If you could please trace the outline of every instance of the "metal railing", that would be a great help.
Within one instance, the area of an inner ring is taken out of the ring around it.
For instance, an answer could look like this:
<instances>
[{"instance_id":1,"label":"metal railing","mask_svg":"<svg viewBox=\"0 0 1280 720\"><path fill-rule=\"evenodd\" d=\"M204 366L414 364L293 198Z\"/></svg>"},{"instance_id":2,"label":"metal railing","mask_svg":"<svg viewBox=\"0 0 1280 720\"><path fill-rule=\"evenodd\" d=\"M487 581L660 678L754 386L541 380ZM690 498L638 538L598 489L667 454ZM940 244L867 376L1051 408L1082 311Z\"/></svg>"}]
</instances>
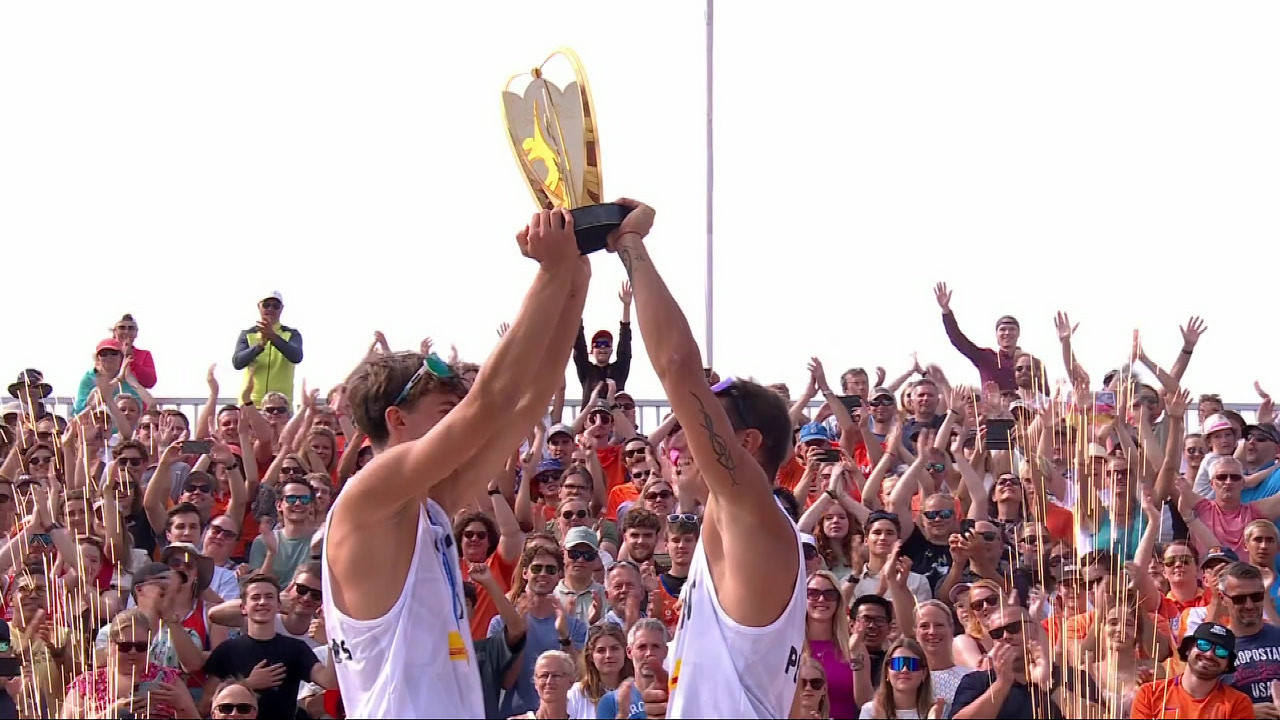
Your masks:
<instances>
[{"instance_id":1,"label":"metal railing","mask_svg":"<svg viewBox=\"0 0 1280 720\"><path fill-rule=\"evenodd\" d=\"M671 410L667 400L649 399L636 399L637 427L643 432L657 427ZM160 408L178 408L194 423L200 409L207 403L207 398L180 397L176 398L155 398ZM70 417L73 397L51 397L44 400L47 409L65 417ZM1253 422L1256 418L1258 403L1226 403L1225 407L1241 414L1247 422ZM565 423L572 423L581 410L582 404L577 401L566 401L563 418ZM1197 428L1201 422L1193 404L1188 410L1187 422L1188 428ZM239 403L237 398L219 398L218 407ZM810 416L823 404L816 400L809 403L808 412Z\"/></svg>"}]
</instances>

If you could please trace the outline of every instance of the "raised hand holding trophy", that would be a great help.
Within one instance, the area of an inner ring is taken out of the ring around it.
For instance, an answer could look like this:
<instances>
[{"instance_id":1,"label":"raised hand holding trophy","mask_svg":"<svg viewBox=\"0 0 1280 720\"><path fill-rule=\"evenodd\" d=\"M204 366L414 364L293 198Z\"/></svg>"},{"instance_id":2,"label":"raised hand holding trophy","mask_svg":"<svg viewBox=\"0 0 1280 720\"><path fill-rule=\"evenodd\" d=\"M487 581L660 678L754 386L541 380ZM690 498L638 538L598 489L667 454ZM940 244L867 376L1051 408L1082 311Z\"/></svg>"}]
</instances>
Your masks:
<instances>
[{"instance_id":1,"label":"raised hand holding trophy","mask_svg":"<svg viewBox=\"0 0 1280 720\"><path fill-rule=\"evenodd\" d=\"M619 226L628 213L628 208L614 203L603 203L599 142L594 109L584 68L576 53L566 47L554 51L538 68L509 78L502 95L505 123L514 154L536 203L541 209L566 208L572 213L579 252L586 254L604 249L610 232Z\"/></svg>"}]
</instances>

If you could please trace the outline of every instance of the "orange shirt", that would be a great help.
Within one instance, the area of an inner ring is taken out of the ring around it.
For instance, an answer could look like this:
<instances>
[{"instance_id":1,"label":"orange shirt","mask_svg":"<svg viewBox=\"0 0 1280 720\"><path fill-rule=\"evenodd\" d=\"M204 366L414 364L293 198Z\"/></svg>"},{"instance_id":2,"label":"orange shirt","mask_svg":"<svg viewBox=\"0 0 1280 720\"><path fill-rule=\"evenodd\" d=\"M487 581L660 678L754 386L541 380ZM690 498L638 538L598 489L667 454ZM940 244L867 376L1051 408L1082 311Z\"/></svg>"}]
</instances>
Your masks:
<instances>
[{"instance_id":1,"label":"orange shirt","mask_svg":"<svg viewBox=\"0 0 1280 720\"><path fill-rule=\"evenodd\" d=\"M1136 720L1147 719L1181 720L1187 718L1195 718L1207 720L1226 720L1232 718L1254 718L1254 710L1249 696L1219 681L1204 699L1195 699L1182 687L1181 676L1172 678L1143 684L1138 688L1133 701L1130 716Z\"/></svg>"},{"instance_id":2,"label":"orange shirt","mask_svg":"<svg viewBox=\"0 0 1280 720\"><path fill-rule=\"evenodd\" d=\"M640 490L631 482L626 482L611 489L607 498L605 516L608 519L619 521L617 514L621 505L628 502L635 502L639 497Z\"/></svg>"},{"instance_id":3,"label":"orange shirt","mask_svg":"<svg viewBox=\"0 0 1280 720\"><path fill-rule=\"evenodd\" d=\"M658 591L655 595L660 612L655 616L662 621L667 630L669 636L674 637L679 618L678 597L671 596L667 591L665 586L660 582Z\"/></svg>"},{"instance_id":4,"label":"orange shirt","mask_svg":"<svg viewBox=\"0 0 1280 720\"><path fill-rule=\"evenodd\" d=\"M1062 628L1062 633L1065 638L1071 640L1081 640L1085 638L1093 624L1096 612L1092 610L1067 618ZM1172 638L1169 621L1157 613L1153 615L1157 632ZM1139 656L1143 658L1151 658L1150 649L1140 648Z\"/></svg>"},{"instance_id":5,"label":"orange shirt","mask_svg":"<svg viewBox=\"0 0 1280 720\"><path fill-rule=\"evenodd\" d=\"M1170 621L1173 640L1177 643L1185 633L1180 632L1182 616L1187 609L1195 607L1206 607L1210 601L1208 595L1203 588L1200 588L1196 595L1186 602L1178 601L1170 592L1160 600L1159 614Z\"/></svg>"},{"instance_id":6,"label":"orange shirt","mask_svg":"<svg viewBox=\"0 0 1280 720\"><path fill-rule=\"evenodd\" d=\"M1066 541L1073 544L1075 535L1073 512L1051 502L1046 504L1045 511L1045 525L1053 541Z\"/></svg>"},{"instance_id":7,"label":"orange shirt","mask_svg":"<svg viewBox=\"0 0 1280 720\"><path fill-rule=\"evenodd\" d=\"M626 474L626 469L622 460L622 453L623 447L619 445L610 445L597 450L598 459L603 471L606 490L610 491L619 485L630 484L630 479Z\"/></svg>"},{"instance_id":8,"label":"orange shirt","mask_svg":"<svg viewBox=\"0 0 1280 720\"><path fill-rule=\"evenodd\" d=\"M477 600L470 624L473 640L487 638L490 621L497 613L496 605L485 588L477 584L475 587ZM510 590L513 573L518 562L518 558L509 562L505 561L500 552L496 551L485 561L492 575L504 593ZM469 581L469 564L463 559L461 568L464 579Z\"/></svg>"}]
</instances>

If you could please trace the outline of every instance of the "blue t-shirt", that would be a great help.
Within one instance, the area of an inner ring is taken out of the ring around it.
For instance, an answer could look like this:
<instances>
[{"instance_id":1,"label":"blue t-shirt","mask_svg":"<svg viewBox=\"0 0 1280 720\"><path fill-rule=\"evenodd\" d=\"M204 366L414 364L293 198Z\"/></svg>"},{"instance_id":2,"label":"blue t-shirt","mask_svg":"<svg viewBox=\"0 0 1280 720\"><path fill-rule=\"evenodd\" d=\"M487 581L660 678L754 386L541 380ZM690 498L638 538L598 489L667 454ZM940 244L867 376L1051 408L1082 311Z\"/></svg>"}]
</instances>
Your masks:
<instances>
[{"instance_id":1,"label":"blue t-shirt","mask_svg":"<svg viewBox=\"0 0 1280 720\"><path fill-rule=\"evenodd\" d=\"M1273 468L1269 476L1265 478L1255 487L1243 489L1241 493L1241 503L1247 503L1267 498L1275 495L1280 492L1280 466Z\"/></svg>"},{"instance_id":2,"label":"blue t-shirt","mask_svg":"<svg viewBox=\"0 0 1280 720\"><path fill-rule=\"evenodd\" d=\"M1272 702L1270 682L1280 678L1280 628L1266 623L1259 632L1248 636L1237 636L1236 641L1235 672L1223 678L1237 690L1249 696L1253 703Z\"/></svg>"},{"instance_id":3,"label":"blue t-shirt","mask_svg":"<svg viewBox=\"0 0 1280 720\"><path fill-rule=\"evenodd\" d=\"M613 690L603 695L597 705L597 718L601 720L613 720L618 717L617 696L617 691ZM643 701L640 697L639 689L633 687L630 711L627 717L633 720L642 720L646 717Z\"/></svg>"},{"instance_id":4,"label":"blue t-shirt","mask_svg":"<svg viewBox=\"0 0 1280 720\"><path fill-rule=\"evenodd\" d=\"M533 684L534 667L539 656L549 650L562 650L555 624L555 615L540 619L526 614L527 629L525 646L521 661L521 667L513 690L506 692L500 706L500 716L507 717L537 710L540 704L539 696ZM570 638L574 647L568 652L574 656L585 644L588 626L576 617L568 618ZM492 619L489 626L488 637L501 636L505 631L505 624L500 615Z\"/></svg>"}]
</instances>

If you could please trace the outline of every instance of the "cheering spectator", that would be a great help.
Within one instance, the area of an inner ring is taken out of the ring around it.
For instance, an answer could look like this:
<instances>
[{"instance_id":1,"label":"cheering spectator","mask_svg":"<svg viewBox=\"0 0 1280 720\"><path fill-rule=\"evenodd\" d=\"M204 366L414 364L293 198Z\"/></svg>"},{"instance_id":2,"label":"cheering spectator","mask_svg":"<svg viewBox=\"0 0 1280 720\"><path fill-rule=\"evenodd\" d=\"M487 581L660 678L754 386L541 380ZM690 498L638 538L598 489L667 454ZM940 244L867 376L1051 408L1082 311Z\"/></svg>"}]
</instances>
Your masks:
<instances>
[{"instance_id":1,"label":"cheering spectator","mask_svg":"<svg viewBox=\"0 0 1280 720\"><path fill-rule=\"evenodd\" d=\"M219 686L213 697L211 717L215 720L257 720L259 709L258 695L241 682L226 682Z\"/></svg>"},{"instance_id":2,"label":"cheering spectator","mask_svg":"<svg viewBox=\"0 0 1280 720\"><path fill-rule=\"evenodd\" d=\"M118 384L119 393L126 393L137 398L141 397L137 389L124 380L122 345L113 338L100 341L96 347L94 357L94 368L90 370L82 377L73 406L73 412L77 414L82 413L89 403L91 393L99 389L99 382L105 385ZM100 391L97 400L105 404L114 402L114 397L101 397Z\"/></svg>"},{"instance_id":3,"label":"cheering spectator","mask_svg":"<svg viewBox=\"0 0 1280 720\"><path fill-rule=\"evenodd\" d=\"M934 710L932 716L936 717L945 703L941 700L935 700L930 677L930 670L924 652L917 642L908 638L900 638L890 646L881 681L873 699L862 706L860 717L864 719L930 717L930 709Z\"/></svg>"},{"instance_id":4,"label":"cheering spectator","mask_svg":"<svg viewBox=\"0 0 1280 720\"><path fill-rule=\"evenodd\" d=\"M1001 391L1018 391L1015 369L1018 340L1020 336L1020 325L1016 319L1008 315L999 318L995 327L998 350L980 348L961 332L950 306L952 294L945 283L938 283L935 287L935 296L941 310L945 330L952 345L978 369L982 384L995 383Z\"/></svg>"},{"instance_id":5,"label":"cheering spectator","mask_svg":"<svg viewBox=\"0 0 1280 720\"><path fill-rule=\"evenodd\" d=\"M1145 684L1138 688L1129 717L1139 720L1176 720L1184 718L1255 718L1255 707L1248 696L1224 683L1222 677L1235 669L1236 638L1230 629L1215 623L1203 623L1179 645L1179 655L1185 664L1182 675Z\"/></svg>"},{"instance_id":6,"label":"cheering spectator","mask_svg":"<svg viewBox=\"0 0 1280 720\"><path fill-rule=\"evenodd\" d=\"M569 690L567 699L569 720L594 720L597 715L597 704L605 693L616 690L621 682L634 674L632 663L626 653L626 636L620 627L612 623L602 623L591 628L588 633L586 643L578 659L578 679Z\"/></svg>"},{"instance_id":7,"label":"cheering spectator","mask_svg":"<svg viewBox=\"0 0 1280 720\"><path fill-rule=\"evenodd\" d=\"M260 318L255 326L240 332L232 361L233 367L237 370L246 369L246 387L252 385L252 404L260 404L267 393L279 392L292 402L295 366L303 361L302 336L298 330L281 324L280 319L283 307L283 297L277 290L259 300L258 307Z\"/></svg>"},{"instance_id":8,"label":"cheering spectator","mask_svg":"<svg viewBox=\"0 0 1280 720\"><path fill-rule=\"evenodd\" d=\"M138 325L131 314L125 313L112 329L113 338L120 344L124 358L129 364L131 371L141 386L149 389L154 387L157 381L156 372L153 358L149 351L134 346L138 333Z\"/></svg>"},{"instance_id":9,"label":"cheering spectator","mask_svg":"<svg viewBox=\"0 0 1280 720\"><path fill-rule=\"evenodd\" d=\"M581 324L572 353L579 382L582 388L583 406L589 405L589 399L596 388L608 380L613 380L617 390L624 390L629 375L632 356L630 315L633 294L630 282L624 282L618 295L623 307L619 331L616 361L609 362L613 353L614 339L612 333L602 329L593 334L589 351L584 330Z\"/></svg>"},{"instance_id":10,"label":"cheering spectator","mask_svg":"<svg viewBox=\"0 0 1280 720\"><path fill-rule=\"evenodd\" d=\"M44 380L43 374L39 370L33 369L27 369L18 374L17 380L9 385L7 389L10 396L18 400L17 416L37 419L44 418L47 411L42 400L51 396L53 392L52 386Z\"/></svg>"}]
</instances>

